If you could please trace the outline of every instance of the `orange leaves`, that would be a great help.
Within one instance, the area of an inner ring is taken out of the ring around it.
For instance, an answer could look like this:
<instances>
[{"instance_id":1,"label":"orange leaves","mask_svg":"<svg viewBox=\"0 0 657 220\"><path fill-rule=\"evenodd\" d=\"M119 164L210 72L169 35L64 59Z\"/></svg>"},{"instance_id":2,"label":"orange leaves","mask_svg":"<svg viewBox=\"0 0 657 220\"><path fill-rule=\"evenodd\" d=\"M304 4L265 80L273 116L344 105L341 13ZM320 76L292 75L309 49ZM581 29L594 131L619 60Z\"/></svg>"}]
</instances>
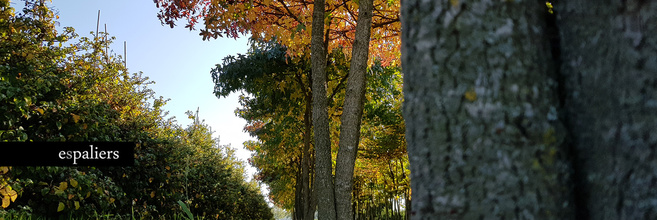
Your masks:
<instances>
[{"instance_id":1,"label":"orange leaves","mask_svg":"<svg viewBox=\"0 0 657 220\"><path fill-rule=\"evenodd\" d=\"M289 56L302 56L310 43L310 35L313 6L312 2L303 0L246 0L214 1L210 0L194 1L161 0L158 4L160 11L157 16L165 23L179 19L184 18L192 25L197 24L199 18L203 18L205 26L201 33L205 39L219 35L225 35L229 37L237 37L241 34L249 33L253 36L265 41L274 38L287 47ZM400 2L388 0L375 0L372 24L372 40L370 49L373 59L378 58L391 65L398 63L400 46ZM343 50L347 55L352 46L358 11L358 4L353 1L327 0L325 28L328 32L329 44L329 51L337 48Z\"/></svg>"}]
</instances>

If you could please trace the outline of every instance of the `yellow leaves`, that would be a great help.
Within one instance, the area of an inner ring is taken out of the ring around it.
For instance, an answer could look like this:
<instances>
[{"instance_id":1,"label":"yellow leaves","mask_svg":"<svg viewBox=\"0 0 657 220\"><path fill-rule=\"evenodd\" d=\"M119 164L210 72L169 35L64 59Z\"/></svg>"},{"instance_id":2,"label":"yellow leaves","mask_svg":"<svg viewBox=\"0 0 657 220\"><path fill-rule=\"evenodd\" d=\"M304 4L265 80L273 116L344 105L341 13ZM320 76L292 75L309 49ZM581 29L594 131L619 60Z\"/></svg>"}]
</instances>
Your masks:
<instances>
[{"instance_id":1,"label":"yellow leaves","mask_svg":"<svg viewBox=\"0 0 657 220\"><path fill-rule=\"evenodd\" d=\"M57 209L57 212L60 212L64 210L65 208L65 204L61 202L60 201Z\"/></svg>"},{"instance_id":2,"label":"yellow leaves","mask_svg":"<svg viewBox=\"0 0 657 220\"><path fill-rule=\"evenodd\" d=\"M153 191L150 193L150 197L153 198L155 197L155 191Z\"/></svg>"},{"instance_id":3,"label":"yellow leaves","mask_svg":"<svg viewBox=\"0 0 657 220\"><path fill-rule=\"evenodd\" d=\"M11 186L6 183L5 178L2 178L2 175L7 174L11 168L6 166L2 166L1 168L0 166L0 186L0 190L1 206L3 209L9 207L10 203L15 201L17 197L17 191L13 190Z\"/></svg>"},{"instance_id":4,"label":"yellow leaves","mask_svg":"<svg viewBox=\"0 0 657 220\"><path fill-rule=\"evenodd\" d=\"M4 208L8 207L10 203L9 199L7 197L3 197L2 200L2 202L1 207Z\"/></svg>"},{"instance_id":5,"label":"yellow leaves","mask_svg":"<svg viewBox=\"0 0 657 220\"><path fill-rule=\"evenodd\" d=\"M301 98L302 98L302 94L299 92L293 92L291 95L291 100L295 100Z\"/></svg>"},{"instance_id":6,"label":"yellow leaves","mask_svg":"<svg viewBox=\"0 0 657 220\"><path fill-rule=\"evenodd\" d=\"M459 0L450 0L450 5L451 3L452 7L457 7L459 4Z\"/></svg>"},{"instance_id":7,"label":"yellow leaves","mask_svg":"<svg viewBox=\"0 0 657 220\"><path fill-rule=\"evenodd\" d=\"M73 187L77 187L78 186L78 182L74 179L70 179L70 181L69 181L71 186Z\"/></svg>"},{"instance_id":8,"label":"yellow leaves","mask_svg":"<svg viewBox=\"0 0 657 220\"><path fill-rule=\"evenodd\" d=\"M279 84L278 88L280 91L284 91L286 87L286 82L284 81L280 81L282 82L276 82Z\"/></svg>"},{"instance_id":9,"label":"yellow leaves","mask_svg":"<svg viewBox=\"0 0 657 220\"><path fill-rule=\"evenodd\" d=\"M56 186L55 193L57 195L61 195L65 194L65 191L68 187L68 183L66 182L61 182L57 188Z\"/></svg>"},{"instance_id":10,"label":"yellow leaves","mask_svg":"<svg viewBox=\"0 0 657 220\"><path fill-rule=\"evenodd\" d=\"M475 91L473 90L475 89L471 89L467 91L466 91L464 95L464 96L467 100L472 102L476 100L477 99L477 95Z\"/></svg>"},{"instance_id":11,"label":"yellow leaves","mask_svg":"<svg viewBox=\"0 0 657 220\"><path fill-rule=\"evenodd\" d=\"M0 196L2 196L2 208L5 208L9 206L10 202L15 202L15 201L17 197L17 192L13 190L10 186L5 186L4 188L0 189Z\"/></svg>"},{"instance_id":12,"label":"yellow leaves","mask_svg":"<svg viewBox=\"0 0 657 220\"><path fill-rule=\"evenodd\" d=\"M41 114L42 115L43 115L44 111L42 108L36 108L35 110Z\"/></svg>"},{"instance_id":13,"label":"yellow leaves","mask_svg":"<svg viewBox=\"0 0 657 220\"><path fill-rule=\"evenodd\" d=\"M149 183L152 183L154 179L153 177L152 177L148 179Z\"/></svg>"},{"instance_id":14,"label":"yellow leaves","mask_svg":"<svg viewBox=\"0 0 657 220\"><path fill-rule=\"evenodd\" d=\"M170 170L171 168L171 167L167 165L168 166L165 166L166 171L167 170Z\"/></svg>"},{"instance_id":15,"label":"yellow leaves","mask_svg":"<svg viewBox=\"0 0 657 220\"><path fill-rule=\"evenodd\" d=\"M109 202L110 204L115 202L115 198L111 197L110 199L109 197Z\"/></svg>"},{"instance_id":16,"label":"yellow leaves","mask_svg":"<svg viewBox=\"0 0 657 220\"><path fill-rule=\"evenodd\" d=\"M79 119L80 121L80 116L75 114L71 113L71 115L75 123L78 123Z\"/></svg>"},{"instance_id":17,"label":"yellow leaves","mask_svg":"<svg viewBox=\"0 0 657 220\"><path fill-rule=\"evenodd\" d=\"M58 188L63 191L67 189L68 187L68 183L66 182L61 182Z\"/></svg>"},{"instance_id":18,"label":"yellow leaves","mask_svg":"<svg viewBox=\"0 0 657 220\"><path fill-rule=\"evenodd\" d=\"M551 14L552 14L554 13L553 8L553 6L551 2L546 1L545 3L547 8L548 8L548 12Z\"/></svg>"},{"instance_id":19,"label":"yellow leaves","mask_svg":"<svg viewBox=\"0 0 657 220\"><path fill-rule=\"evenodd\" d=\"M78 210L80 207L79 201L74 201L75 210Z\"/></svg>"}]
</instances>

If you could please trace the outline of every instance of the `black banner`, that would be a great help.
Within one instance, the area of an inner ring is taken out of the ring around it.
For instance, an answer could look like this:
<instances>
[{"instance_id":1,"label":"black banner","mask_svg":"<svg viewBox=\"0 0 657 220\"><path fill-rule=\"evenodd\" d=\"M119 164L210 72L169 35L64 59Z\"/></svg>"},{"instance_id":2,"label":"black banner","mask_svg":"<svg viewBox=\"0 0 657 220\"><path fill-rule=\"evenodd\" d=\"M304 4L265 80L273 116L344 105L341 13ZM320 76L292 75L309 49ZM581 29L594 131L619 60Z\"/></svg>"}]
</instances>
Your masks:
<instances>
[{"instance_id":1,"label":"black banner","mask_svg":"<svg viewBox=\"0 0 657 220\"><path fill-rule=\"evenodd\" d=\"M0 166L132 166L134 163L134 153L135 143L127 142L0 142Z\"/></svg>"}]
</instances>

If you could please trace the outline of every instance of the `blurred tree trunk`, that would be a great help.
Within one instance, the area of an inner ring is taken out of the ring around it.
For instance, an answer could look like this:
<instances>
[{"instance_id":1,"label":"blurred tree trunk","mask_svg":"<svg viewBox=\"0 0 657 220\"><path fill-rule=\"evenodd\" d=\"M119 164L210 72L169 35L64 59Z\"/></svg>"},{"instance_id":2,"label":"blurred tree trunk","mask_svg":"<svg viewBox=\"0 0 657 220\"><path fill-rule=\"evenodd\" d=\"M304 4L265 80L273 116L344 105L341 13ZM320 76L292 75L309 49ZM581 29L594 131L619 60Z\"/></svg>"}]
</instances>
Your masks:
<instances>
[{"instance_id":1,"label":"blurred tree trunk","mask_svg":"<svg viewBox=\"0 0 657 220\"><path fill-rule=\"evenodd\" d=\"M552 58L547 30L545 2L521 0L511 1L468 1L448 0L434 1L406 0L402 3L402 58L404 78L404 114L411 172L412 200L412 219L434 219L438 216L448 219L573 219L573 211L569 175L568 150L563 147L566 132L559 119L558 77Z\"/></svg>"},{"instance_id":2,"label":"blurred tree trunk","mask_svg":"<svg viewBox=\"0 0 657 220\"><path fill-rule=\"evenodd\" d=\"M657 51L657 4L651 1L614 1L596 2L580 0L555 2L556 22L553 17L542 18L541 3L521 1L487 3L473 2L466 5L453 0L419 7L419 1L409 0L402 3L403 27L402 45L405 80L405 113L413 194L411 217L421 219L437 215L453 218L488 217L486 211L498 217L519 218L578 219L657 219L657 172L656 148L657 144ZM571 169L563 159L572 159ZM573 199L567 197L568 191L573 191ZM559 120L564 120L567 128L560 125ZM569 141L562 141L567 134Z\"/></svg>"},{"instance_id":3,"label":"blurred tree trunk","mask_svg":"<svg viewBox=\"0 0 657 220\"><path fill-rule=\"evenodd\" d=\"M657 219L657 162L655 152L657 145L657 73L657 3L653 1L608 1L598 2L579 0L560 1L555 5L557 13L557 24L561 32L562 72L564 79L567 124L572 135L575 159L578 214L578 219Z\"/></svg>"}]
</instances>

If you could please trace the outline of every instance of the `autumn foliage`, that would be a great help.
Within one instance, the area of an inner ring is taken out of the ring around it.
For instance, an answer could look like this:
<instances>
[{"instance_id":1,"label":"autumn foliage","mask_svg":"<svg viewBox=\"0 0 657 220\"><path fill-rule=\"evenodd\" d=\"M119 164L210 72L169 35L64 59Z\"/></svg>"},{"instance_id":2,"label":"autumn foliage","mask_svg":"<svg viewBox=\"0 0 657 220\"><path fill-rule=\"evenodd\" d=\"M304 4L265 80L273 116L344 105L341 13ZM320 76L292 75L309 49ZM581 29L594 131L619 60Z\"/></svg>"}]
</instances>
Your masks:
<instances>
[{"instance_id":1,"label":"autumn foliage","mask_svg":"<svg viewBox=\"0 0 657 220\"><path fill-rule=\"evenodd\" d=\"M184 20L186 28L193 29L197 26L201 26L200 35L205 39L221 37L237 37L243 34L249 34L257 40L266 41L274 39L288 48L288 55L297 56L306 56L310 54L304 51L309 49L313 2L304 0L221 0L217 1L205 0L154 0L160 10L158 16L163 23L173 27L177 24L177 20ZM392 0L375 0L374 5L370 49L371 57L380 59L384 66L399 64L400 50L400 22L399 12L400 2ZM357 1L326 0L325 37L328 52L337 48L348 54L353 43L358 12L358 6ZM371 64L374 59L369 59Z\"/></svg>"}]
</instances>

